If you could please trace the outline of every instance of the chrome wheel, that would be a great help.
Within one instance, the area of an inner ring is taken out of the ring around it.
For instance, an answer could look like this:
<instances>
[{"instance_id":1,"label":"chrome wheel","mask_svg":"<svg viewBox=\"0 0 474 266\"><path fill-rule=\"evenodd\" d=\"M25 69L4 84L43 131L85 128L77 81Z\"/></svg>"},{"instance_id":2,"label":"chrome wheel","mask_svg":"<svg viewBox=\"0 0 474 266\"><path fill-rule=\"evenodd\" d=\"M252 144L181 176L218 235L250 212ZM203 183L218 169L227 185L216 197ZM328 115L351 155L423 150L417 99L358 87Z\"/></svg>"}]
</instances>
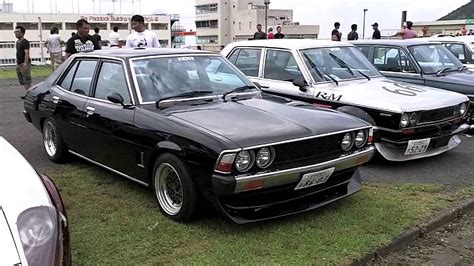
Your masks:
<instances>
[{"instance_id":1,"label":"chrome wheel","mask_svg":"<svg viewBox=\"0 0 474 266\"><path fill-rule=\"evenodd\" d=\"M56 133L55 128L51 121L47 121L44 126L43 131L43 140L45 149L47 153L50 157L54 157L57 151L57 137Z\"/></svg>"},{"instance_id":2,"label":"chrome wheel","mask_svg":"<svg viewBox=\"0 0 474 266\"><path fill-rule=\"evenodd\" d=\"M155 173L155 190L156 196L160 205L164 212L170 215L175 215L179 213L182 207L183 201L183 189L180 177L174 167L167 163L162 163L158 168Z\"/></svg>"}]
</instances>

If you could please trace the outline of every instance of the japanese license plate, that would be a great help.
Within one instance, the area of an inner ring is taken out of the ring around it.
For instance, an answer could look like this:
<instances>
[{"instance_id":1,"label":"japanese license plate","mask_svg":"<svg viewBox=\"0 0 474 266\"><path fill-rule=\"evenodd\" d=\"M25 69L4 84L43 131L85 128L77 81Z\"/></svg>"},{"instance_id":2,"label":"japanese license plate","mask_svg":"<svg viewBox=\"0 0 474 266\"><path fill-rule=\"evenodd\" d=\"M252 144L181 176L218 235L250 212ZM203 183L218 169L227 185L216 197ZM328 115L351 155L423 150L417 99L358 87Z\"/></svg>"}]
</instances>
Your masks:
<instances>
[{"instance_id":1,"label":"japanese license plate","mask_svg":"<svg viewBox=\"0 0 474 266\"><path fill-rule=\"evenodd\" d=\"M425 153L427 150L429 146L431 139L429 138L426 139L414 140L409 141L408 144L407 148L405 152L405 155L411 155Z\"/></svg>"},{"instance_id":2,"label":"japanese license plate","mask_svg":"<svg viewBox=\"0 0 474 266\"><path fill-rule=\"evenodd\" d=\"M301 181L299 182L295 188L295 190L297 190L302 189L321 184L325 183L333 173L335 169L334 167L332 168L316 172L304 174L302 177Z\"/></svg>"}]
</instances>

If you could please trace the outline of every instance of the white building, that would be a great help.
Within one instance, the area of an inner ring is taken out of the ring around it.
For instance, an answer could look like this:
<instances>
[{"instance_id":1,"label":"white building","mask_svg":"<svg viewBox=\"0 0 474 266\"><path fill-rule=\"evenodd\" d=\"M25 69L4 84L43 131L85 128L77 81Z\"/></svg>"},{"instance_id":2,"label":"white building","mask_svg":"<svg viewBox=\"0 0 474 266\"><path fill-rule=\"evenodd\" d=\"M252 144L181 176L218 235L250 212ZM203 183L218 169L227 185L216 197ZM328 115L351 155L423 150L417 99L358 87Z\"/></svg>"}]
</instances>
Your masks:
<instances>
[{"instance_id":1,"label":"white building","mask_svg":"<svg viewBox=\"0 0 474 266\"><path fill-rule=\"evenodd\" d=\"M257 25L260 24L265 28L265 9L264 0L196 0L196 24L197 42L206 49L213 50L219 49L221 45L225 45L233 41L246 40L253 38ZM301 25L297 22L293 22L293 10L279 10L269 9L267 15L267 22L268 28L272 27L275 34L277 25L280 25L286 38L317 38L319 33L319 25Z\"/></svg>"},{"instance_id":2,"label":"white building","mask_svg":"<svg viewBox=\"0 0 474 266\"><path fill-rule=\"evenodd\" d=\"M26 30L25 38L30 41L31 49L30 49L32 61L37 62L48 60L49 56L46 52L46 48L42 49L42 41L44 42L50 34L51 27L58 27L62 41L67 41L71 36L71 32L76 32L76 21L82 18L86 19L90 24L91 31L90 34L94 34L93 29L98 26L103 41L107 40L108 35L116 25L119 29L120 39L124 41L131 31L130 19L132 15L91 15L69 14L36 14L30 13L26 14L14 13L2 13L0 16L0 65L15 64L15 43L16 39L13 31L16 26L23 26ZM146 28L156 33L162 47L170 46L172 36L171 28L172 22L180 19L174 15L144 15Z\"/></svg>"}]
</instances>

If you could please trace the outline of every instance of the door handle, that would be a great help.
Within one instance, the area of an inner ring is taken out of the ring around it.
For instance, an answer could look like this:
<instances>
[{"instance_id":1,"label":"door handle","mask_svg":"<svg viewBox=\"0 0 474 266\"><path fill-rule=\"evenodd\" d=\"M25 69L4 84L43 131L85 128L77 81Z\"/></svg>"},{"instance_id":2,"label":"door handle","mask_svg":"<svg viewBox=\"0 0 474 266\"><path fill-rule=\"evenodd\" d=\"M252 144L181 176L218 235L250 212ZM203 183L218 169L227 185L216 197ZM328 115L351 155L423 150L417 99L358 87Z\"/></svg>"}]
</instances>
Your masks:
<instances>
[{"instance_id":1,"label":"door handle","mask_svg":"<svg viewBox=\"0 0 474 266\"><path fill-rule=\"evenodd\" d=\"M87 116L90 116L94 114L95 108L90 106L89 105L86 109L87 113Z\"/></svg>"},{"instance_id":2,"label":"door handle","mask_svg":"<svg viewBox=\"0 0 474 266\"><path fill-rule=\"evenodd\" d=\"M270 86L265 84L260 84L261 86L261 88L266 88L266 89L270 88Z\"/></svg>"},{"instance_id":3,"label":"door handle","mask_svg":"<svg viewBox=\"0 0 474 266\"><path fill-rule=\"evenodd\" d=\"M54 96L52 97L52 101L54 104L58 104L60 99L59 96Z\"/></svg>"}]
</instances>

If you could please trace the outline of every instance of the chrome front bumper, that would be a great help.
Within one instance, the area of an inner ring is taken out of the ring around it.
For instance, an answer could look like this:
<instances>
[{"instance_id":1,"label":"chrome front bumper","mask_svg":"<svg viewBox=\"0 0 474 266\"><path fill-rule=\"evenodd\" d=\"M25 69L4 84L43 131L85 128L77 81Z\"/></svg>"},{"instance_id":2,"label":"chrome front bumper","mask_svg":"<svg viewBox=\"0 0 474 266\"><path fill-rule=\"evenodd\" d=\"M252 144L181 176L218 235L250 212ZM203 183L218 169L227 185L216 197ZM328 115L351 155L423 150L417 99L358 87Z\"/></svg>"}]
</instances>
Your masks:
<instances>
[{"instance_id":1,"label":"chrome front bumper","mask_svg":"<svg viewBox=\"0 0 474 266\"><path fill-rule=\"evenodd\" d=\"M448 151L458 146L462 142L458 135L463 133L467 131L473 127L466 124L462 124L455 132L451 133L451 137L447 145L441 147L435 148L430 148L424 153L412 155L405 155L406 145L403 149L399 148L391 148L386 146L383 141L381 142L375 143L375 148L376 146L378 152L387 160L392 161L406 161L424 158L435 156Z\"/></svg>"},{"instance_id":2,"label":"chrome front bumper","mask_svg":"<svg viewBox=\"0 0 474 266\"><path fill-rule=\"evenodd\" d=\"M289 169L271 172L265 172L253 175L243 175L235 177L235 184L234 193L245 192L245 185L250 182L263 181L263 185L261 188L266 188L279 186L299 182L303 174L319 171L334 167L335 168L334 173L357 166L369 162L375 152L375 147L371 146L363 150L347 156L322 163Z\"/></svg>"}]
</instances>

